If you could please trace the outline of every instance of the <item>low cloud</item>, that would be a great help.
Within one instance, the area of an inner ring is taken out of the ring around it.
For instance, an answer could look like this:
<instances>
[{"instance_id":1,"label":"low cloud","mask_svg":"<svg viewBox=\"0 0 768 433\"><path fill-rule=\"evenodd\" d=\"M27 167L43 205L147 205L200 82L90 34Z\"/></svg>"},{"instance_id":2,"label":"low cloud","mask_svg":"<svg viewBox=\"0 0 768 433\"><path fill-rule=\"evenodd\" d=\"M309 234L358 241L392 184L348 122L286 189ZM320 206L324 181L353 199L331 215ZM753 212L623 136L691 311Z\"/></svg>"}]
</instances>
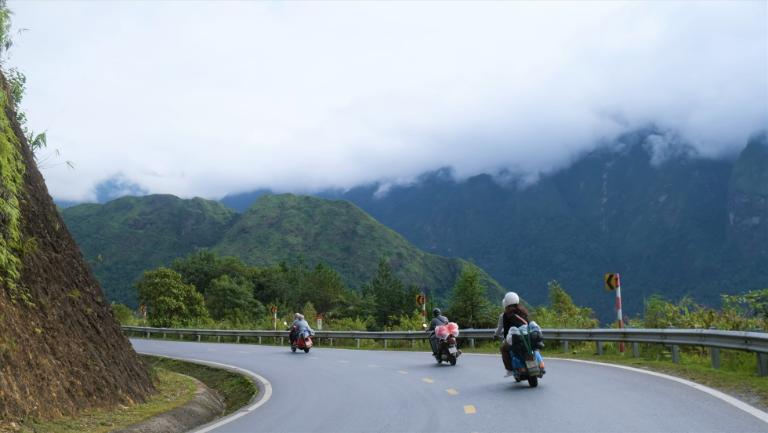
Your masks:
<instances>
[{"instance_id":1,"label":"low cloud","mask_svg":"<svg viewBox=\"0 0 768 433\"><path fill-rule=\"evenodd\" d=\"M77 165L74 171L56 165L43 171L53 195L62 199L93 198L94 185L117 172L153 193L211 197L261 188L289 191L346 188L375 180L389 185L410 182L426 171L449 166L459 178L482 172L518 174L530 180L567 164L578 154L634 128L654 124L707 158L736 153L754 131L768 125L768 5L764 2L627 2L349 3L184 3L162 2L130 3L10 3L16 26L31 29L19 36L10 61L29 76L24 106L34 130L48 130L48 143ZM659 136L652 145L663 160L663 144L672 137Z\"/></svg>"}]
</instances>

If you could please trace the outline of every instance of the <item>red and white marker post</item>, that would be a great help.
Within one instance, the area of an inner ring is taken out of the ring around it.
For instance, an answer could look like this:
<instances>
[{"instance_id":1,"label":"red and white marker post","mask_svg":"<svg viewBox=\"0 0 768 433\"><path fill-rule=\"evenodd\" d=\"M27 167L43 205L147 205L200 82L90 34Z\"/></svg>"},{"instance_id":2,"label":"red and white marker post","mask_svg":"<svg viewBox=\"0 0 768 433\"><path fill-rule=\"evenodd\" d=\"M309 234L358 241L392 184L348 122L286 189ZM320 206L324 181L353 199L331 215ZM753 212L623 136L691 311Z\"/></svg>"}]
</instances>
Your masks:
<instances>
[{"instance_id":1,"label":"red and white marker post","mask_svg":"<svg viewBox=\"0 0 768 433\"><path fill-rule=\"evenodd\" d=\"M273 318L274 330L278 329L277 328L277 311L278 311L276 306L272 306L271 309L272 314L273 312Z\"/></svg>"},{"instance_id":2,"label":"red and white marker post","mask_svg":"<svg viewBox=\"0 0 768 433\"><path fill-rule=\"evenodd\" d=\"M622 313L621 290L620 276L617 272L616 277L616 281L617 285L616 290L616 305L618 325L619 329L623 329L623 317ZM625 348L623 340L619 345L619 351L624 354Z\"/></svg>"}]
</instances>

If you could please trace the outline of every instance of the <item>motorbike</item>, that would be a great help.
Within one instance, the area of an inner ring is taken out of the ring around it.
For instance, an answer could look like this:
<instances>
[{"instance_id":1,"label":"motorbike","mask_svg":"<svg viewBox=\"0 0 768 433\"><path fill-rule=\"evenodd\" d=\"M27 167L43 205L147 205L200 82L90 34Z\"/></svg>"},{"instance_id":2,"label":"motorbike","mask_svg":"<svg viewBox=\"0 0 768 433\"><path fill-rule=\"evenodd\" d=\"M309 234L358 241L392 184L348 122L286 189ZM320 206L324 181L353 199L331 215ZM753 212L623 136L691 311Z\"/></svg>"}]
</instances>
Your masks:
<instances>
[{"instance_id":1,"label":"motorbike","mask_svg":"<svg viewBox=\"0 0 768 433\"><path fill-rule=\"evenodd\" d=\"M444 361L450 362L450 365L455 366L457 359L462 353L458 348L456 339L459 334L459 329L457 324L453 322L449 322L448 324L435 327L435 335L437 338L437 352L434 356L438 364L440 364Z\"/></svg>"},{"instance_id":2,"label":"motorbike","mask_svg":"<svg viewBox=\"0 0 768 433\"><path fill-rule=\"evenodd\" d=\"M303 331L299 334L295 326L290 329L292 334L296 334L296 336L291 343L291 351L295 353L297 350L302 350L307 354L313 345L313 341L311 336L308 331Z\"/></svg>"},{"instance_id":3,"label":"motorbike","mask_svg":"<svg viewBox=\"0 0 768 433\"><path fill-rule=\"evenodd\" d=\"M514 327L510 328L507 338L507 343L511 346L510 353L513 369L513 373L516 383L526 379L530 387L537 387L539 379L543 377L545 373L544 361L540 353L540 349L544 347L542 340L542 334L540 328L534 321L516 328Z\"/></svg>"}]
</instances>

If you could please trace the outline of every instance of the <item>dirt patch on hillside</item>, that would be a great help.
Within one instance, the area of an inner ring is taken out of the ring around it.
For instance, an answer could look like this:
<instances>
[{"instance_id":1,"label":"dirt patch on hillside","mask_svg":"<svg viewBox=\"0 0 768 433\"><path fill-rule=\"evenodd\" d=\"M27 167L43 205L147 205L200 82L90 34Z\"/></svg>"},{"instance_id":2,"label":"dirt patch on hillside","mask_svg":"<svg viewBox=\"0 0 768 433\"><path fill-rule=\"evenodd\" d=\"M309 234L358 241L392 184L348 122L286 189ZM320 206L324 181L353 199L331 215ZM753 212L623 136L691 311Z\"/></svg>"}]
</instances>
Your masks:
<instances>
[{"instance_id":1,"label":"dirt patch on hillside","mask_svg":"<svg viewBox=\"0 0 768 433\"><path fill-rule=\"evenodd\" d=\"M143 400L154 389L150 377L114 319L98 283L93 276L57 211L34 161L33 155L16 121L5 78L0 75L0 90L4 106L0 114L3 138L12 145L1 148L0 172L12 169L9 161L20 161L23 167L23 182L18 186L0 184L0 198L13 205L0 215L0 228L7 241L3 253L20 259L17 276L1 267L10 265L0 259L0 427L30 417L46 419L61 415L75 414L82 409L96 407L111 407ZM21 238L13 240L11 223L17 228Z\"/></svg>"}]
</instances>

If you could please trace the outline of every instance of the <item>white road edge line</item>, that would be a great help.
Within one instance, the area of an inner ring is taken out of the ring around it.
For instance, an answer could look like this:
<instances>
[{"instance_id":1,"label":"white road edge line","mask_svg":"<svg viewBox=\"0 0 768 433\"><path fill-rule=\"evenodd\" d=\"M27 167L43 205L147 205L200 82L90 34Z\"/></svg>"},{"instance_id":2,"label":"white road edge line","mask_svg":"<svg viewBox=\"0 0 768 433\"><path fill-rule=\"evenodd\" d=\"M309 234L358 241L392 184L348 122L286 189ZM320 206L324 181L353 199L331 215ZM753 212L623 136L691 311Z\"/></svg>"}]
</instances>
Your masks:
<instances>
[{"instance_id":1,"label":"white road edge line","mask_svg":"<svg viewBox=\"0 0 768 433\"><path fill-rule=\"evenodd\" d=\"M601 362L554 357L550 357L546 359L562 361L578 362L602 366L618 368L651 375L670 380L683 384L708 394L754 416L764 422L768 424L768 412L763 411L740 400L722 392L701 384L696 383L688 380L665 374L616 364L612 364L605 362ZM500 357L500 355L473 353L466 353L462 355L489 356Z\"/></svg>"},{"instance_id":2,"label":"white road edge line","mask_svg":"<svg viewBox=\"0 0 768 433\"><path fill-rule=\"evenodd\" d=\"M260 391L250 403L249 405L223 418L202 426L187 433L205 433L229 423L251 412L264 404L271 398L272 392L272 387L270 382L265 378L251 371L234 366L226 364L210 361L164 355L150 352L140 351L136 352L147 355L179 360L216 367L244 374L254 380Z\"/></svg>"},{"instance_id":3,"label":"white road edge line","mask_svg":"<svg viewBox=\"0 0 768 433\"><path fill-rule=\"evenodd\" d=\"M665 374L621 365L598 362L592 361L550 357L549 359L554 359L573 362L577 362L603 366L618 368L651 375L670 380L683 384L708 394L714 397L724 401L737 408L754 416L764 422L768 424L768 412L765 412L746 403L722 392L701 384L696 383L688 380Z\"/></svg>"}]
</instances>

